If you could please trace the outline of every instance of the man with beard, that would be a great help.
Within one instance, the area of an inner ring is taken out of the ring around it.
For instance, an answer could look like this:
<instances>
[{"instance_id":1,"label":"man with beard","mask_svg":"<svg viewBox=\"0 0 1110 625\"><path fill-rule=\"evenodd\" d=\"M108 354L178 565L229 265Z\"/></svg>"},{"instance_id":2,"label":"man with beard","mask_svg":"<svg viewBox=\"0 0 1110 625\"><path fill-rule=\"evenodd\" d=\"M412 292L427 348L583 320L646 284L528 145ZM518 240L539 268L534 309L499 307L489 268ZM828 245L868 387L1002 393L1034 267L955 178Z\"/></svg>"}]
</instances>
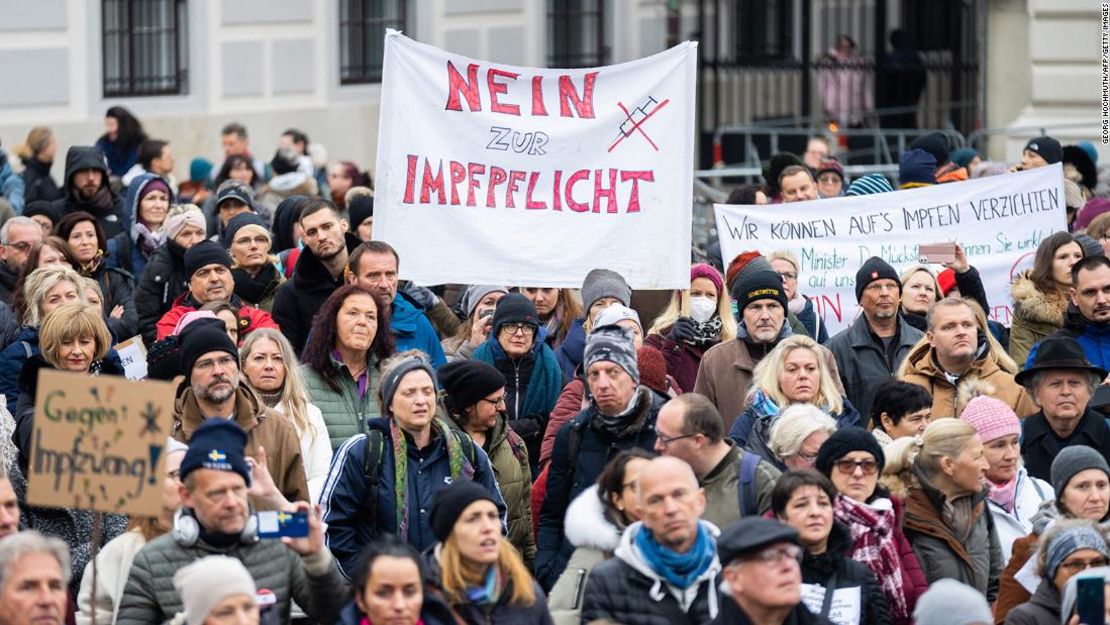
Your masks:
<instances>
[{"instance_id":1,"label":"man with beard","mask_svg":"<svg viewBox=\"0 0 1110 625\"><path fill-rule=\"evenodd\" d=\"M240 374L237 348L221 327L222 323L217 320L200 319L187 326L180 336L182 368L185 375L176 392L172 437L189 445L195 431L208 419L227 419L235 422L247 435L247 456L253 455L255 463L266 466L277 490L288 502L309 501L309 492L298 437L289 419L267 408L242 378ZM266 494L255 490L263 485L252 485L253 504L260 508L276 508L275 502L262 496Z\"/></svg>"},{"instance_id":2,"label":"man with beard","mask_svg":"<svg viewBox=\"0 0 1110 625\"><path fill-rule=\"evenodd\" d=\"M215 242L206 240L196 244L184 253L185 272L189 277L188 291L175 298L173 307L160 318L157 324L157 340L176 334L176 326L183 316L211 303L229 303L237 310L238 324L237 333L240 339L255 329L262 327L279 329L270 314L257 308L246 305L233 293L234 281L231 271L231 260L228 252Z\"/></svg>"},{"instance_id":3,"label":"man with beard","mask_svg":"<svg viewBox=\"0 0 1110 625\"><path fill-rule=\"evenodd\" d=\"M1068 337L1078 341L1087 360L1095 366L1105 369L1110 368L1110 259L1103 255L1086 257L1075 263L1071 270L1072 286L1070 290L1071 302L1067 309L1063 328L1049 337ZM1031 350L1025 366L1031 366L1040 347L1039 342Z\"/></svg>"},{"instance_id":4,"label":"man with beard","mask_svg":"<svg viewBox=\"0 0 1110 625\"><path fill-rule=\"evenodd\" d=\"M830 339L826 346L835 356L839 374L848 398L861 414L869 415L876 388L884 381L891 378L914 345L923 337L923 333L910 325L898 314L901 298L901 283L898 275L890 265L879 257L870 257L857 271L855 285L856 298L863 311L849 327Z\"/></svg>"},{"instance_id":5,"label":"man with beard","mask_svg":"<svg viewBox=\"0 0 1110 625\"><path fill-rule=\"evenodd\" d=\"M348 225L334 204L328 200L313 198L303 208L298 219L302 229L304 246L297 261L292 278L285 282L278 291L272 310L274 318L298 354L303 351L315 314L331 294L344 283L344 273L351 251L361 243L358 237L348 232Z\"/></svg>"},{"instance_id":6,"label":"man with beard","mask_svg":"<svg viewBox=\"0 0 1110 625\"><path fill-rule=\"evenodd\" d=\"M108 171L104 155L98 148L86 146L73 146L67 151L63 192L63 197L51 204L55 214L63 215L73 212L84 211L94 215L109 240L129 227L130 219L123 200L110 189L108 178Z\"/></svg>"},{"instance_id":7,"label":"man with beard","mask_svg":"<svg viewBox=\"0 0 1110 625\"><path fill-rule=\"evenodd\" d=\"M447 362L440 342L434 327L426 313L428 309L407 292L398 288L399 257L395 249L387 243L380 241L370 241L361 244L351 255L348 264L348 282L353 283L372 293L383 302L391 302L390 328L394 335L398 352L410 349L418 349L427 354L434 367L438 368ZM430 301L429 306L442 305Z\"/></svg>"}]
</instances>

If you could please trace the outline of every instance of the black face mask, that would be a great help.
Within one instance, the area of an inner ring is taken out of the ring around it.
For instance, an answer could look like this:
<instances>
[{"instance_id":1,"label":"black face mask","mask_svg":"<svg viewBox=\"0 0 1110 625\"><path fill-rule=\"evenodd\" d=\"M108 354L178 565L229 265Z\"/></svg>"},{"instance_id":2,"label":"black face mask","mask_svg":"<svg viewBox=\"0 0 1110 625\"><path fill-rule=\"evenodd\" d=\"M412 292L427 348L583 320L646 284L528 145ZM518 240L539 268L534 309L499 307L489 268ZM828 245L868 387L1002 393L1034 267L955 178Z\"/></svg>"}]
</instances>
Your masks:
<instances>
[{"instance_id":1,"label":"black face mask","mask_svg":"<svg viewBox=\"0 0 1110 625\"><path fill-rule=\"evenodd\" d=\"M205 543L217 548L228 548L234 545L240 541L240 533L231 534L220 532L210 532L200 524L199 536Z\"/></svg>"}]
</instances>

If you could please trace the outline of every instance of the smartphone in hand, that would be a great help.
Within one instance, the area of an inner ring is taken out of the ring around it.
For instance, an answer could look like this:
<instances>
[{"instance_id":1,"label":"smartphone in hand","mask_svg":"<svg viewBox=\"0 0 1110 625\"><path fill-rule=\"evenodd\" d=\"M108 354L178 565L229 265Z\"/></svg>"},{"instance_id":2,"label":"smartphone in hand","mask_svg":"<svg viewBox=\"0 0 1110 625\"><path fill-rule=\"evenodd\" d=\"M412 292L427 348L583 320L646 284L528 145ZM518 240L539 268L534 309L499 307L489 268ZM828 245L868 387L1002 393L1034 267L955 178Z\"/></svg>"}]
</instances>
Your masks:
<instances>
[{"instance_id":1,"label":"smartphone in hand","mask_svg":"<svg viewBox=\"0 0 1110 625\"><path fill-rule=\"evenodd\" d=\"M309 532L308 521L308 512L302 511L295 512L275 511L261 511L256 513L258 530L257 536L261 539L279 539L283 537L296 538L302 538L307 537Z\"/></svg>"},{"instance_id":2,"label":"smartphone in hand","mask_svg":"<svg viewBox=\"0 0 1110 625\"><path fill-rule=\"evenodd\" d=\"M949 243L925 244L918 245L918 261L922 264L942 264L956 261L956 242L947 242Z\"/></svg>"},{"instance_id":3,"label":"smartphone in hand","mask_svg":"<svg viewBox=\"0 0 1110 625\"><path fill-rule=\"evenodd\" d=\"M1105 580L1101 577L1089 577L1077 579L1077 610L1080 622L1084 625L1106 625L1105 616Z\"/></svg>"}]
</instances>

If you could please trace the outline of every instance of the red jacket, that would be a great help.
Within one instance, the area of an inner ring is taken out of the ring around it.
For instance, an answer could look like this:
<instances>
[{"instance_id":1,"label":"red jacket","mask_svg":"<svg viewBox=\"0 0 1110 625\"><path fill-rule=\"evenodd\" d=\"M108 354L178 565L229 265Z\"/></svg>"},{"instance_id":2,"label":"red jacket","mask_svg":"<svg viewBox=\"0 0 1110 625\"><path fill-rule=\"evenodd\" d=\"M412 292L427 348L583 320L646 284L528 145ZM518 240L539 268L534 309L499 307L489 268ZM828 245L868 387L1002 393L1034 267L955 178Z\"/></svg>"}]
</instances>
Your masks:
<instances>
[{"instance_id":1,"label":"red jacket","mask_svg":"<svg viewBox=\"0 0 1110 625\"><path fill-rule=\"evenodd\" d=\"M187 291L175 299L173 307L162 316L156 324L157 332L156 338L160 340L172 334L179 320L186 314L199 309L198 303L193 299L190 292ZM280 331L280 327L275 323L270 314L262 310L244 304L233 294L231 304L239 307L239 334L241 338L253 330L259 328L272 328Z\"/></svg>"}]
</instances>

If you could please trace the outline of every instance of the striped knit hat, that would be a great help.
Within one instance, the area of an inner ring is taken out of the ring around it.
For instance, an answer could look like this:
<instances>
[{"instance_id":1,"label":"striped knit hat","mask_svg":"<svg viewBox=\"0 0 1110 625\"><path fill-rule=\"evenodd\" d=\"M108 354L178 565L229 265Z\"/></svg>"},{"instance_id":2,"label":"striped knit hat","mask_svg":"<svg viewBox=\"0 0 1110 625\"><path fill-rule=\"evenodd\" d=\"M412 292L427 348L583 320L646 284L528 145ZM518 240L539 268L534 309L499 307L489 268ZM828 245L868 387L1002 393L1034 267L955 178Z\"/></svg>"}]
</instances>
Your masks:
<instances>
[{"instance_id":1,"label":"striped knit hat","mask_svg":"<svg viewBox=\"0 0 1110 625\"><path fill-rule=\"evenodd\" d=\"M888 179L880 173L874 172L863 176L854 180L849 186L846 191L846 195L851 196L859 196L890 192L894 190Z\"/></svg>"}]
</instances>

